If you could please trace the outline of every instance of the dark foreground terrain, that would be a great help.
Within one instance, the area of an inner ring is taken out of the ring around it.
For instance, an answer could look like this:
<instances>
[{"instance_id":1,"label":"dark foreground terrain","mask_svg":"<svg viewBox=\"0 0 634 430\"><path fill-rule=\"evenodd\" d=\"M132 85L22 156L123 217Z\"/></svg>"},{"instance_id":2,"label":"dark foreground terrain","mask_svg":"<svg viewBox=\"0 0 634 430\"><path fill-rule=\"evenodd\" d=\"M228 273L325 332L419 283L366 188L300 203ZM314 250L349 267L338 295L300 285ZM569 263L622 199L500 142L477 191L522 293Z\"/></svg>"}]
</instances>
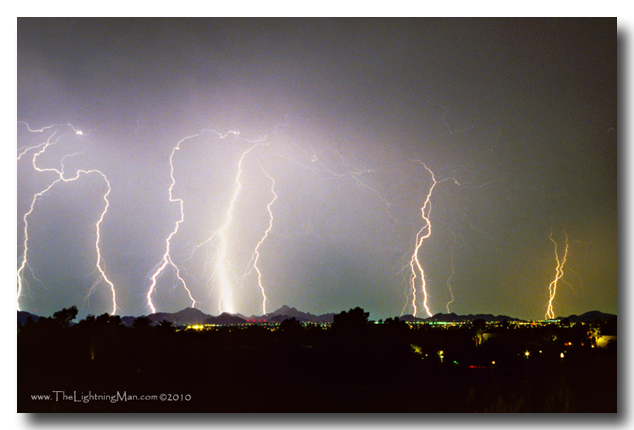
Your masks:
<instances>
[{"instance_id":1,"label":"dark foreground terrain","mask_svg":"<svg viewBox=\"0 0 634 430\"><path fill-rule=\"evenodd\" d=\"M598 333L616 330L616 321L588 324L514 325L505 322L493 325L480 321L458 326L409 325L394 318L376 325L368 320L368 314L358 308L336 315L332 327L304 326L292 319L274 327L256 325L215 327L207 330L177 330L168 323L152 326L148 319L138 318L133 327L122 326L119 316L88 317L74 325L69 324L75 315L69 310L18 327L18 412L617 412L617 364L616 341L603 348L594 347Z\"/></svg>"}]
</instances>

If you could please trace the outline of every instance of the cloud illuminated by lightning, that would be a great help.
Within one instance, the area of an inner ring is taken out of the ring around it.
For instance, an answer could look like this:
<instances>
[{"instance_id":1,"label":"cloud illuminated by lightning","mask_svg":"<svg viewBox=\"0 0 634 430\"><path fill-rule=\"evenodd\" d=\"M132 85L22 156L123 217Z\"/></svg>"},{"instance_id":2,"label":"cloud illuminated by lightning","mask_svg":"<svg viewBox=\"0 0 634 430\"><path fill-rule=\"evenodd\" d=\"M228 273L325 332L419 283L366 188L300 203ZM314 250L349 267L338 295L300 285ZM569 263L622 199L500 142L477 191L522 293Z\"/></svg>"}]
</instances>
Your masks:
<instances>
[{"instance_id":1,"label":"cloud illuminated by lightning","mask_svg":"<svg viewBox=\"0 0 634 430\"><path fill-rule=\"evenodd\" d=\"M563 268L567 258L568 248L568 236L564 230L565 240L565 246L564 255L560 261L559 255L557 249L557 245L556 241L552 238L552 229L551 229L549 238L552 243L553 241L554 247L555 255L557 263L555 279L549 284L549 299L547 311L545 315L545 319L554 319L555 315L553 309L553 301L555 297L556 293L557 283L564 275Z\"/></svg>"}]
</instances>

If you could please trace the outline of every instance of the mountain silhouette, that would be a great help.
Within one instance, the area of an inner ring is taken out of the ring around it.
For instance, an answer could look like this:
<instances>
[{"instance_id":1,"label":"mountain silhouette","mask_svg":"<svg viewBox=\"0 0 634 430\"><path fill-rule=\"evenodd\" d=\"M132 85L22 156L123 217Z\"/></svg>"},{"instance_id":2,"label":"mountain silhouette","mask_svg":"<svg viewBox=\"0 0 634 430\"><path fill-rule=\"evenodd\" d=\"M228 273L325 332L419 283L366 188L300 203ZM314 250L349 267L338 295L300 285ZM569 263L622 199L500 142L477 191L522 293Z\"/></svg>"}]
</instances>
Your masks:
<instances>
[{"instance_id":1,"label":"mountain silhouette","mask_svg":"<svg viewBox=\"0 0 634 430\"><path fill-rule=\"evenodd\" d=\"M458 315L454 313L442 314L444 313L439 313L431 317L425 318L414 317L412 314L400 316L398 320L409 322L471 322L480 319L490 322L494 322L506 320L509 321L522 321L519 319L503 315L481 314Z\"/></svg>"},{"instance_id":2,"label":"mountain silhouette","mask_svg":"<svg viewBox=\"0 0 634 430\"><path fill-rule=\"evenodd\" d=\"M239 316L228 313L225 312L218 316L210 316L203 322L206 324L232 325L238 325L247 323L246 319L239 317Z\"/></svg>"},{"instance_id":3,"label":"mountain silhouette","mask_svg":"<svg viewBox=\"0 0 634 430\"><path fill-rule=\"evenodd\" d=\"M285 305L273 312L260 316L254 315L248 318L250 320L254 319L257 320L267 320L267 322L281 322L287 319L294 318L301 322L330 323L334 321L334 313L324 314L319 316L297 310L296 308Z\"/></svg>"},{"instance_id":4,"label":"mountain silhouette","mask_svg":"<svg viewBox=\"0 0 634 430\"><path fill-rule=\"evenodd\" d=\"M429 322L465 322L474 321L478 319L484 320L488 322L498 322L506 320L509 321L521 321L520 319L514 318L504 315L483 314L467 315L458 315L454 313L442 314L444 313L439 313L431 317L425 319L424 321Z\"/></svg>"},{"instance_id":5,"label":"mountain silhouette","mask_svg":"<svg viewBox=\"0 0 634 430\"><path fill-rule=\"evenodd\" d=\"M598 320L603 321L608 321L617 316L614 314L604 313L597 310L593 310L582 314L578 316L576 315L571 315L567 318L572 322L590 322ZM564 319L563 317L558 317L559 320Z\"/></svg>"},{"instance_id":6,"label":"mountain silhouette","mask_svg":"<svg viewBox=\"0 0 634 430\"><path fill-rule=\"evenodd\" d=\"M175 313L166 313L162 312L151 314L147 317L154 323L159 323L164 320L172 323L176 325L190 325L203 324L210 316L197 309L189 307Z\"/></svg>"},{"instance_id":7,"label":"mountain silhouette","mask_svg":"<svg viewBox=\"0 0 634 430\"><path fill-rule=\"evenodd\" d=\"M21 325L25 325L29 319L33 320L33 322L37 322L38 321L40 317L34 314L24 311L17 311L17 323Z\"/></svg>"},{"instance_id":8,"label":"mountain silhouette","mask_svg":"<svg viewBox=\"0 0 634 430\"><path fill-rule=\"evenodd\" d=\"M262 315L253 315L249 317L239 314L222 313L218 316L212 316L194 308L186 308L175 313L159 312L147 316L154 325L158 324L164 320L178 326L205 324L236 325L249 323L256 319L270 323L280 323L287 319L294 318L301 322L326 323L333 323L335 313L315 315L284 305L273 312ZM522 321L522 320L504 315L480 314L458 315L454 313L439 313L431 317L425 318L415 317L411 314L398 317L399 320L409 322L467 322L482 319L486 321ZM594 310L578 315L571 315L567 317L571 323L580 322L609 321L617 315ZM24 326L29 318L35 322L39 321L40 316L24 311L17 311L17 323ZM121 316L122 325L131 326L137 317L131 316ZM558 321L567 318L559 316Z\"/></svg>"}]
</instances>

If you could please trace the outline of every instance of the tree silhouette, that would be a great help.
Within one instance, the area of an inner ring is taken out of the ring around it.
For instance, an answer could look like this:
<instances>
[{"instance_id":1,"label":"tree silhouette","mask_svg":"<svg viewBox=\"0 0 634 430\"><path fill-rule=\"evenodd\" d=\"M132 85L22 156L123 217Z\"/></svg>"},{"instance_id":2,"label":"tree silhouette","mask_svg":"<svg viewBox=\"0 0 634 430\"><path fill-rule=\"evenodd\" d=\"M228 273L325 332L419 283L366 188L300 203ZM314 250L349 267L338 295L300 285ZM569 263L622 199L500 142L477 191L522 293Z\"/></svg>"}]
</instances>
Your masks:
<instances>
[{"instance_id":1,"label":"tree silhouette","mask_svg":"<svg viewBox=\"0 0 634 430\"><path fill-rule=\"evenodd\" d=\"M397 316L393 318L387 318L383 325L386 330L391 333L404 333L409 331L409 327L405 321L401 321Z\"/></svg>"},{"instance_id":2,"label":"tree silhouette","mask_svg":"<svg viewBox=\"0 0 634 430\"><path fill-rule=\"evenodd\" d=\"M82 327L94 327L96 324L96 318L93 314L88 314L84 319L84 320L79 321L78 326Z\"/></svg>"},{"instance_id":3,"label":"tree silhouette","mask_svg":"<svg viewBox=\"0 0 634 430\"><path fill-rule=\"evenodd\" d=\"M140 316L136 318L135 319L132 326L133 329L147 329L151 327L151 321L149 317L145 316Z\"/></svg>"},{"instance_id":4,"label":"tree silhouette","mask_svg":"<svg viewBox=\"0 0 634 430\"><path fill-rule=\"evenodd\" d=\"M157 329L162 333L166 333L174 331L173 330L173 323L164 319L157 325Z\"/></svg>"},{"instance_id":5,"label":"tree silhouette","mask_svg":"<svg viewBox=\"0 0 634 430\"><path fill-rule=\"evenodd\" d=\"M69 308L65 308L61 310L54 313L53 316L53 320L63 328L67 328L70 324L70 322L76 318L78 311L75 305Z\"/></svg>"},{"instance_id":6,"label":"tree silhouette","mask_svg":"<svg viewBox=\"0 0 634 430\"><path fill-rule=\"evenodd\" d=\"M334 315L333 320L333 329L337 330L352 331L357 331L362 330L368 326L369 322L368 320L369 316L369 312L365 312L361 307L357 307L348 311L344 311L339 314Z\"/></svg>"},{"instance_id":7,"label":"tree silhouette","mask_svg":"<svg viewBox=\"0 0 634 430\"><path fill-rule=\"evenodd\" d=\"M280 325L279 329L285 338L291 339L295 339L299 337L304 331L300 321L299 321L294 317L290 318L286 318Z\"/></svg>"}]
</instances>

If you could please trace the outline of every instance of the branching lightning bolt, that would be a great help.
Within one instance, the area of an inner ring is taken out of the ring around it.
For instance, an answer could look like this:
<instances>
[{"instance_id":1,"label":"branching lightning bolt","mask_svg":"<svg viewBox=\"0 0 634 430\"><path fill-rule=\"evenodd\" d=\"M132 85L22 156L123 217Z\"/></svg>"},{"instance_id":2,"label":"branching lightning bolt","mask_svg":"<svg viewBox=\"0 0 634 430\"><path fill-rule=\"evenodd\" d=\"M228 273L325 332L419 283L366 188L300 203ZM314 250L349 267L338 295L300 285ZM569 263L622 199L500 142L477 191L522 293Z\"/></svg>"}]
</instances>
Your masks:
<instances>
[{"instance_id":1,"label":"branching lightning bolt","mask_svg":"<svg viewBox=\"0 0 634 430\"><path fill-rule=\"evenodd\" d=\"M184 203L182 199L173 197L173 191L176 181L174 174L174 156L181 148L181 144L188 140L199 136L209 130L204 130L197 134L183 138L173 148L169 157L170 171L170 175L171 181L168 189L169 199L170 203L178 203L180 216L176 222L174 228L165 240L165 250L161 262L151 277L151 283L148 290L147 297L148 303L153 314L157 311L152 301L152 295L155 290L158 278L168 265L172 266L178 279L181 283L186 291L192 303L192 307L195 307L196 301L193 297L184 279L180 274L180 269L173 261L170 254L172 238L177 234L180 225L184 220ZM227 135L225 133L221 138Z\"/></svg>"},{"instance_id":2,"label":"branching lightning bolt","mask_svg":"<svg viewBox=\"0 0 634 430\"><path fill-rule=\"evenodd\" d=\"M262 308L263 315L267 314L266 313L266 303L267 299L264 288L262 282L262 274L258 266L259 256L260 258L259 248L263 243L272 229L273 225L273 214L271 207L277 198L278 197L274 189L275 185L275 181L267 172L262 169L266 175L271 181L271 186L270 190L273 195L273 197L267 205L267 210L269 214L269 224L263 236L258 243L255 248L252 259L253 261L253 267L256 271L258 276L258 285L261 291L263 297Z\"/></svg>"},{"instance_id":3,"label":"branching lightning bolt","mask_svg":"<svg viewBox=\"0 0 634 430\"><path fill-rule=\"evenodd\" d=\"M555 315L553 309L553 301L555 297L556 293L557 283L564 275L563 268L567 258L568 248L568 236L564 230L565 240L565 246L564 255L560 261L559 255L557 249L557 245L556 241L552 238L552 229L551 229L549 238L552 243L553 241L554 247L555 255L557 263L555 279L549 284L549 299L547 311L545 315L545 319L554 319Z\"/></svg>"},{"instance_id":4,"label":"branching lightning bolt","mask_svg":"<svg viewBox=\"0 0 634 430\"><path fill-rule=\"evenodd\" d=\"M428 98L428 103L433 106L441 109L442 113L441 121L447 130L451 134L455 134L464 132L472 129L476 126L472 125L459 129L455 129L450 126L446 120L447 113L449 112L451 106L447 105L445 106L433 103Z\"/></svg>"},{"instance_id":5,"label":"branching lightning bolt","mask_svg":"<svg viewBox=\"0 0 634 430\"><path fill-rule=\"evenodd\" d=\"M101 232L101 225L109 207L109 202L108 197L111 191L111 186L106 176L101 171L94 170L90 171L79 171L78 174L81 173L98 173L105 181L107 185L107 192L105 193L103 198L105 203L104 209L96 225L96 234L95 247L97 255L97 263L96 270L98 270L103 280L109 285L112 294L113 308L111 315L113 315L117 312L116 295L115 288L113 284L108 278L102 265L103 261L100 248ZM90 291L94 290L96 283Z\"/></svg>"},{"instance_id":6,"label":"branching lightning bolt","mask_svg":"<svg viewBox=\"0 0 634 430\"><path fill-rule=\"evenodd\" d=\"M62 127L67 126L72 128L74 132L78 135L84 135L83 131L76 128L71 124L70 123L62 124L55 124L43 127L40 129L31 129L30 125L27 123L23 121L18 121L18 123L24 124L29 132L34 133L40 133L53 128L58 127Z\"/></svg>"},{"instance_id":7,"label":"branching lightning bolt","mask_svg":"<svg viewBox=\"0 0 634 430\"><path fill-rule=\"evenodd\" d=\"M116 293L114 285L108 278L103 267L103 258L101 254L100 244L101 238L101 225L108 210L109 206L109 202L108 197L111 191L111 186L105 174L99 170L94 169L90 170L78 170L75 177L67 178L64 177L64 162L66 158L77 154L65 155L61 161L61 169L49 168L40 168L37 164L37 158L46 151L47 148L58 142L52 140L56 133L54 131L44 143L22 150L18 156L18 160L29 151L36 148L42 148L34 154L32 160L32 166L38 173L51 172L57 174L57 179L44 189L33 196L29 210L23 215L24 231L23 252L20 265L17 272L17 281L18 285L17 298L17 303L18 311L20 307L19 303L22 292L24 279L23 274L25 268L29 267L28 260L28 250L29 236L28 232L29 220L29 216L33 213L37 201L57 184L61 182L73 182L78 179L82 174L87 175L95 173L101 176L105 181L107 185L107 190L103 197L105 204L104 208L96 224L96 234L95 247L97 255L96 269L100 274L101 278L107 283L111 290L113 306L111 314L114 315L117 309L116 297ZM55 127L55 125L46 127L39 130L33 130L25 123L29 132L41 132ZM78 136L84 133L69 124L63 124L70 126ZM91 292L98 283L97 281L91 290Z\"/></svg>"},{"instance_id":8,"label":"branching lightning bolt","mask_svg":"<svg viewBox=\"0 0 634 430\"><path fill-rule=\"evenodd\" d=\"M218 244L215 257L215 268L207 284L217 280L220 284L221 295L219 301L220 311L233 312L232 290L229 270L230 264L228 256L228 245L227 232L233 220L234 209L242 188L241 178L243 171L243 163L246 157L252 150L261 145L268 145L263 138L249 143L255 143L242 153L238 163L234 184L222 225L216 230L207 239L193 247L189 260L193 257L198 249L217 238ZM172 158L176 150L180 149L180 144L187 139L199 136L202 132L197 135L182 139L174 149L170 158L172 183L170 187L170 201L179 201L181 209L181 218L177 223L174 230L166 242L166 252L163 259L163 263L159 266L152 279L152 286L148 295L148 301L154 311L150 298L152 290L155 286L156 276L169 264L173 265L178 274L178 268L173 263L169 254L169 248L171 239L178 230L178 226L183 220L183 205L181 199L173 199L171 191L175 183ZM238 131L232 131L222 134L214 131L221 139L230 134L239 135ZM184 280L179 276L179 280L185 285ZM265 302L264 291L262 289Z\"/></svg>"},{"instance_id":9,"label":"branching lightning bolt","mask_svg":"<svg viewBox=\"0 0 634 430\"><path fill-rule=\"evenodd\" d=\"M429 218L431 210L431 198L434 188L437 184L434 174L421 160L415 160L421 163L430 174L433 182L428 192L421 210L421 215L425 223L418 232L416 236L415 247L409 262L411 273L410 281L412 292L412 299L413 315L416 316L417 312L417 285L416 281L417 277L417 272L420 276L420 284L423 295L423 306L428 316L432 316L427 303L428 299L428 295L426 289L426 283L424 270L419 259L418 254L425 239L431 235L431 222Z\"/></svg>"},{"instance_id":10,"label":"branching lightning bolt","mask_svg":"<svg viewBox=\"0 0 634 430\"><path fill-rule=\"evenodd\" d=\"M391 212L390 208L392 205L384 195L361 178L365 175L371 174L382 169L368 169L362 170L354 167L341 155L339 151L335 151L342 165L346 169L344 173L338 173L329 168L318 158L316 153L311 151L302 150L306 155L310 156L310 161L318 167L311 166L284 155L283 158L286 158L307 169L326 173L334 177L341 179L352 179L360 189L364 189L375 195L383 204L388 218L395 224L398 222Z\"/></svg>"},{"instance_id":11,"label":"branching lightning bolt","mask_svg":"<svg viewBox=\"0 0 634 430\"><path fill-rule=\"evenodd\" d=\"M484 187L486 184L475 186L467 186L460 184L454 177L447 177L443 179L436 180L434 172L426 166L426 164L419 160L414 160L424 166L431 176L432 184L429 189L422 207L421 208L421 215L424 223L416 235L414 250L406 265L403 266L402 270L403 274L409 265L409 281L411 292L411 303L413 310L414 317L418 313L417 300L418 284L423 294L423 306L427 315L432 316L428 304L428 295L426 285L425 273L418 255L425 239L429 238L432 234L430 217L431 211L431 199L434 189L437 185L447 181L452 181L457 187L472 189ZM451 274L446 283L451 295L451 300L446 304L447 312L449 312L449 305L454 302L455 298L453 292L451 281L455 272L453 255L456 235L452 232L454 239L451 250ZM401 316L407 307L407 303L404 304ZM416 281L420 278L419 282Z\"/></svg>"},{"instance_id":12,"label":"branching lightning bolt","mask_svg":"<svg viewBox=\"0 0 634 430\"><path fill-rule=\"evenodd\" d=\"M228 248L226 233L233 219L233 213L236 202L242 188L241 178L242 174L242 164L248 153L263 143L258 142L244 151L239 159L237 173L235 178L233 192L228 207L223 225L205 242L207 242L217 234L219 238L216 269L216 273L220 283L221 295L219 302L220 311L233 312L233 303L228 270L229 261L227 256Z\"/></svg>"}]
</instances>

